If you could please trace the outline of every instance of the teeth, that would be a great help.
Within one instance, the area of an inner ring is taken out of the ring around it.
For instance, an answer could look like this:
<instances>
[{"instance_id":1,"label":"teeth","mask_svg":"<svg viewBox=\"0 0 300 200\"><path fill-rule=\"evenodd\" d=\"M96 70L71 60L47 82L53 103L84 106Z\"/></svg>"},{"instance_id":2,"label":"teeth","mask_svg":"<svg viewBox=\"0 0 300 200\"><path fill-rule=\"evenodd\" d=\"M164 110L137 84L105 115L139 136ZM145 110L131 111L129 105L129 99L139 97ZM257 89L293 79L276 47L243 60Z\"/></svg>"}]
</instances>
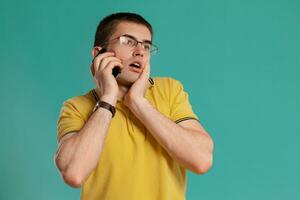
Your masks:
<instances>
[{"instance_id":1,"label":"teeth","mask_svg":"<svg viewBox=\"0 0 300 200\"><path fill-rule=\"evenodd\" d=\"M131 64L130 65L130 66L138 68L140 68L140 64L138 63L133 63Z\"/></svg>"}]
</instances>

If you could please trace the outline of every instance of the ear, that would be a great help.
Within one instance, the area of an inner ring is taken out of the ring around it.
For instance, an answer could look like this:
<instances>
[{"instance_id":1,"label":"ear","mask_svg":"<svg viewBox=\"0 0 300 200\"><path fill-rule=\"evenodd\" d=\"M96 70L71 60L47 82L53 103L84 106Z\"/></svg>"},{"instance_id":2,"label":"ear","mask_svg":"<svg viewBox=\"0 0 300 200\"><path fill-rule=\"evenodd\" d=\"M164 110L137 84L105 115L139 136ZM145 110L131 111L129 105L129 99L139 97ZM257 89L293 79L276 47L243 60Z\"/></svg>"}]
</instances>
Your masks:
<instances>
[{"instance_id":1,"label":"ear","mask_svg":"<svg viewBox=\"0 0 300 200\"><path fill-rule=\"evenodd\" d=\"M103 47L97 46L96 46L92 48L92 53L91 51L92 54L93 59L97 54L102 48Z\"/></svg>"},{"instance_id":2,"label":"ear","mask_svg":"<svg viewBox=\"0 0 300 200\"><path fill-rule=\"evenodd\" d=\"M94 47L93 47L91 52L92 54L93 59L96 55L97 55L101 48L100 46L96 46ZM90 70L93 76L95 75L95 73L93 63L91 63L90 68Z\"/></svg>"}]
</instances>

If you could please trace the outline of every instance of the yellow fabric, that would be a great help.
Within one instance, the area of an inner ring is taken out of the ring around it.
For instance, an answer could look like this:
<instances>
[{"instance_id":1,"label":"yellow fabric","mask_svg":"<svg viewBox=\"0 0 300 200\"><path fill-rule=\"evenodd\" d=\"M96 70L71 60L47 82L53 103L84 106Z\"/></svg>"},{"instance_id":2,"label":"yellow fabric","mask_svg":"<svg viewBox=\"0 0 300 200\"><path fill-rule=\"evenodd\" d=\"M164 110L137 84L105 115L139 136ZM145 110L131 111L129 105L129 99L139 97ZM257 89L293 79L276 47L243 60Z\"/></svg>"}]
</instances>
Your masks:
<instances>
[{"instance_id":1,"label":"yellow fabric","mask_svg":"<svg viewBox=\"0 0 300 200\"><path fill-rule=\"evenodd\" d=\"M81 195L81 200L166 200L181 200L185 199L186 185L186 169L182 167L168 155L168 153L157 142L147 130L144 126L120 100L116 105L116 113L111 122L99 162L95 169L85 182L82 188ZM191 118L198 119L194 113L188 99L188 95L184 90L182 84L178 81L169 77L156 77L153 84L147 91L145 96L155 108L174 122L179 122ZM91 114L96 101L91 91L84 95L71 98L64 102L60 114L58 122L58 141L64 135L71 131L79 131L84 125Z\"/></svg>"}]
</instances>

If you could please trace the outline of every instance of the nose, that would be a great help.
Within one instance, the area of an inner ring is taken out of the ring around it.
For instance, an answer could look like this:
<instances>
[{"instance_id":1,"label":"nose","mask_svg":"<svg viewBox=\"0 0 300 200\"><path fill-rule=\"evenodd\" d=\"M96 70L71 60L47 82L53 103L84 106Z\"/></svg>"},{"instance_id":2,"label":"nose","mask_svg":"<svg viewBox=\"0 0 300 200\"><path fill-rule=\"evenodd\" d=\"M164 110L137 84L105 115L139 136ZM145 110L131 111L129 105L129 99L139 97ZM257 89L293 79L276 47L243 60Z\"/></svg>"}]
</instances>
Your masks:
<instances>
[{"instance_id":1,"label":"nose","mask_svg":"<svg viewBox=\"0 0 300 200\"><path fill-rule=\"evenodd\" d=\"M141 43L138 43L136 47L134 48L133 52L133 56L139 56L144 57L145 56L145 52Z\"/></svg>"}]
</instances>

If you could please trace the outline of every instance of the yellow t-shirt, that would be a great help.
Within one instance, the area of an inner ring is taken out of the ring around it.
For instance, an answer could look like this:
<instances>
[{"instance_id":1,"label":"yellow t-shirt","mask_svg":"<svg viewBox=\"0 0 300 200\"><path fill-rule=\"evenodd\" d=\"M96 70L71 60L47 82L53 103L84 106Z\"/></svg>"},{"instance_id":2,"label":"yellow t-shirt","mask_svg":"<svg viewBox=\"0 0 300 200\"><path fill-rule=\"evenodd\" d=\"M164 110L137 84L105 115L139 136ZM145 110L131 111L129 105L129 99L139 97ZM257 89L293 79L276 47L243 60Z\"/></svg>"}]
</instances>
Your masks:
<instances>
[{"instance_id":1,"label":"yellow t-shirt","mask_svg":"<svg viewBox=\"0 0 300 200\"><path fill-rule=\"evenodd\" d=\"M186 169L182 167L174 160L168 154L145 127L121 101L117 101L115 115L112 119L98 164L94 170L83 185L81 192L81 199L86 200L176 200L184 200L186 191ZM152 86L147 89L145 96L152 105L165 116L176 123L184 120L191 119L199 120L195 115L189 102L188 95L184 90L182 84L178 81L169 77L156 77L152 79ZM62 107L58 121L58 140L66 134L72 131L79 131L87 121L92 112L96 102L96 97L93 89L85 95L74 97L65 101ZM159 120L156 124L160 125Z\"/></svg>"}]
</instances>

